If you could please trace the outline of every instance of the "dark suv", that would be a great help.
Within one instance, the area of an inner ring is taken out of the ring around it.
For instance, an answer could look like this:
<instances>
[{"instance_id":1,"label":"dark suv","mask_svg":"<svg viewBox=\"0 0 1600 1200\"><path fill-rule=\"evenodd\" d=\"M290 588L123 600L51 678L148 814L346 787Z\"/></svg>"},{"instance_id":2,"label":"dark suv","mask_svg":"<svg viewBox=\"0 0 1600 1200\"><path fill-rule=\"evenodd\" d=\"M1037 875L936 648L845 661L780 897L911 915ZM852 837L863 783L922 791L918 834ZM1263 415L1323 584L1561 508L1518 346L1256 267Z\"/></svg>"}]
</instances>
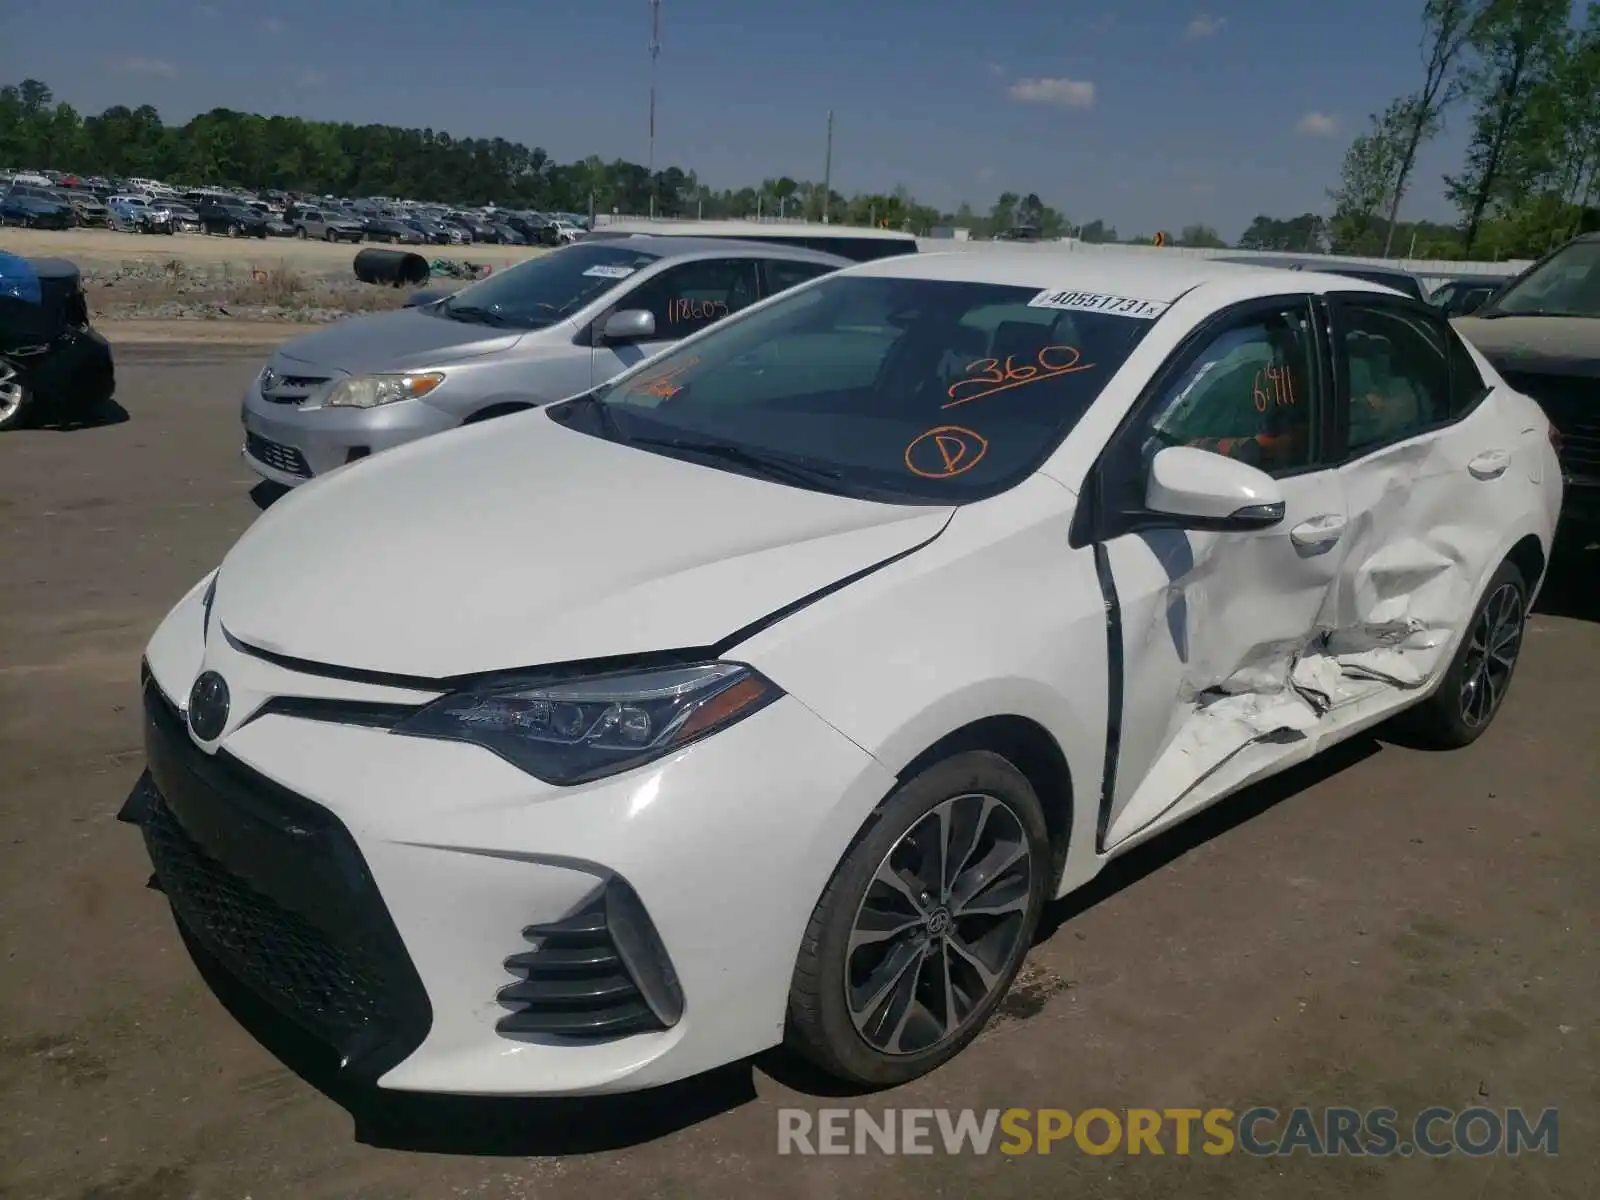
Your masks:
<instances>
[{"instance_id":1,"label":"dark suv","mask_svg":"<svg viewBox=\"0 0 1600 1200\"><path fill-rule=\"evenodd\" d=\"M203 200L196 204L195 209L203 231L207 233L238 237L248 236L264 239L268 236L268 222L266 216L242 203L232 204L223 201Z\"/></svg>"},{"instance_id":2,"label":"dark suv","mask_svg":"<svg viewBox=\"0 0 1600 1200\"><path fill-rule=\"evenodd\" d=\"M1600 232L1584 234L1536 262L1471 316L1455 320L1455 328L1489 358L1511 386L1538 401L1560 437L1559 452L1566 484L1563 519L1577 525L1600 528Z\"/></svg>"}]
</instances>

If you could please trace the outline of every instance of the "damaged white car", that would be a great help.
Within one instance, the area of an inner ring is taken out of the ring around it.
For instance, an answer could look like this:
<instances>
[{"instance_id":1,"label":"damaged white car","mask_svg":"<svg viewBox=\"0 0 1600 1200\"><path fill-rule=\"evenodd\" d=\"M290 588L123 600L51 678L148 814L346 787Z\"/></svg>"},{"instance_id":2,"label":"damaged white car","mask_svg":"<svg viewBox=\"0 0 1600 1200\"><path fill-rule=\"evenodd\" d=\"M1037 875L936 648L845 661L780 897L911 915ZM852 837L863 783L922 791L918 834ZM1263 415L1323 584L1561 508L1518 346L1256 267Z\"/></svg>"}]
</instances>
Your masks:
<instances>
[{"instance_id":1,"label":"damaged white car","mask_svg":"<svg viewBox=\"0 0 1600 1200\"><path fill-rule=\"evenodd\" d=\"M513 1094L602 1092L654 1086L788 1042L842 1079L884 1085L927 1073L974 1038L1019 970L1046 900L1080 887L1116 856L1227 795L1384 719L1401 716L1439 746L1477 738L1504 700L1552 540L1563 487L1545 416L1424 305L1350 278L1176 259L966 252L883 260L825 277L756 305L577 399L415 443L315 480L270 509L158 628L145 657L148 771L123 813L142 827L159 882L194 944L332 1047L345 1071L394 1089Z\"/></svg>"}]
</instances>

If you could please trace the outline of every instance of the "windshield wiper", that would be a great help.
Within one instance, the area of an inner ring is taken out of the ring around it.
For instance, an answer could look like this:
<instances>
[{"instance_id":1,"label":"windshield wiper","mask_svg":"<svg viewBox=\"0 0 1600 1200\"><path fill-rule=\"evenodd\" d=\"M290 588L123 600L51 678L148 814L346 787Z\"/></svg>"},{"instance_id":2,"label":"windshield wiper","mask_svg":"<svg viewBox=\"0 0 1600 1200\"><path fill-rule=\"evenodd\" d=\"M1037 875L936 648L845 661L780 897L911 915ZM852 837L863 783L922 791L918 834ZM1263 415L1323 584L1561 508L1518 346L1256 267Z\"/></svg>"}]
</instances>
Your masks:
<instances>
[{"instance_id":1,"label":"windshield wiper","mask_svg":"<svg viewBox=\"0 0 1600 1200\"><path fill-rule=\"evenodd\" d=\"M680 438L661 438L646 436L632 436L627 439L628 443L673 449L747 467L769 477L824 490L836 490L835 486L842 477L841 471L812 464L773 452L721 441ZM596 401L604 408L604 403Z\"/></svg>"},{"instance_id":2,"label":"windshield wiper","mask_svg":"<svg viewBox=\"0 0 1600 1200\"><path fill-rule=\"evenodd\" d=\"M593 393L588 393L574 398L573 403L584 403L594 413L604 435L612 440L621 441L627 440L621 429L614 413L606 402Z\"/></svg>"},{"instance_id":3,"label":"windshield wiper","mask_svg":"<svg viewBox=\"0 0 1600 1200\"><path fill-rule=\"evenodd\" d=\"M1514 311L1498 309L1482 314L1483 319L1493 319L1511 317L1584 318L1593 319L1600 315L1596 313L1589 313L1549 308L1536 307Z\"/></svg>"}]
</instances>

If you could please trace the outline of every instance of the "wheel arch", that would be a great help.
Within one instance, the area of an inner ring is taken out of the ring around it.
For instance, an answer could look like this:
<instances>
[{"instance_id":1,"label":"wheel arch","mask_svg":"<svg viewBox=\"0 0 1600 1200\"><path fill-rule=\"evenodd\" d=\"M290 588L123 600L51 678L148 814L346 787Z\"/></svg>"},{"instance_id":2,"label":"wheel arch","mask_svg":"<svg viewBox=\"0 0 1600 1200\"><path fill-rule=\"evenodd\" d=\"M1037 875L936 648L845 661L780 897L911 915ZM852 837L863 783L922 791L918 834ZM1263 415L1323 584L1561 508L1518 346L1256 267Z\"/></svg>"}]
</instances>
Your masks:
<instances>
[{"instance_id":1,"label":"wheel arch","mask_svg":"<svg viewBox=\"0 0 1600 1200\"><path fill-rule=\"evenodd\" d=\"M1038 722L1022 715L1006 714L983 717L949 732L912 758L896 775L902 784L934 764L957 754L985 750L1006 759L1026 777L1041 802L1051 843L1051 890L1064 869L1071 840L1075 807L1073 783L1068 759L1056 739Z\"/></svg>"},{"instance_id":2,"label":"wheel arch","mask_svg":"<svg viewBox=\"0 0 1600 1200\"><path fill-rule=\"evenodd\" d=\"M1535 534L1528 534L1518 541L1506 555L1504 561L1508 561L1517 567L1529 589L1530 594L1535 593L1539 587L1548 563L1548 556L1540 539Z\"/></svg>"}]
</instances>

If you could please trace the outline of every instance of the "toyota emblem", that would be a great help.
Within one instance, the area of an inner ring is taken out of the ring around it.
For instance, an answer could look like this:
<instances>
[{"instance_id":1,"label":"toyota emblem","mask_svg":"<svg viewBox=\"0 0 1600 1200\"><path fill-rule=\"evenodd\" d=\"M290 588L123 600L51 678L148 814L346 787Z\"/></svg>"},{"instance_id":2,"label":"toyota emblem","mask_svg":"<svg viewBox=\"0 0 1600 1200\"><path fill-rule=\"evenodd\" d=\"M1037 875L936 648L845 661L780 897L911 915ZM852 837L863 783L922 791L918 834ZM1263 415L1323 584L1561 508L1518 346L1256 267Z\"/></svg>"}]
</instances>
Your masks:
<instances>
[{"instance_id":1,"label":"toyota emblem","mask_svg":"<svg viewBox=\"0 0 1600 1200\"><path fill-rule=\"evenodd\" d=\"M229 689L223 677L215 671L205 671L196 679L190 693L188 709L189 725L195 736L203 741L213 741L222 734L228 722L230 707Z\"/></svg>"}]
</instances>

